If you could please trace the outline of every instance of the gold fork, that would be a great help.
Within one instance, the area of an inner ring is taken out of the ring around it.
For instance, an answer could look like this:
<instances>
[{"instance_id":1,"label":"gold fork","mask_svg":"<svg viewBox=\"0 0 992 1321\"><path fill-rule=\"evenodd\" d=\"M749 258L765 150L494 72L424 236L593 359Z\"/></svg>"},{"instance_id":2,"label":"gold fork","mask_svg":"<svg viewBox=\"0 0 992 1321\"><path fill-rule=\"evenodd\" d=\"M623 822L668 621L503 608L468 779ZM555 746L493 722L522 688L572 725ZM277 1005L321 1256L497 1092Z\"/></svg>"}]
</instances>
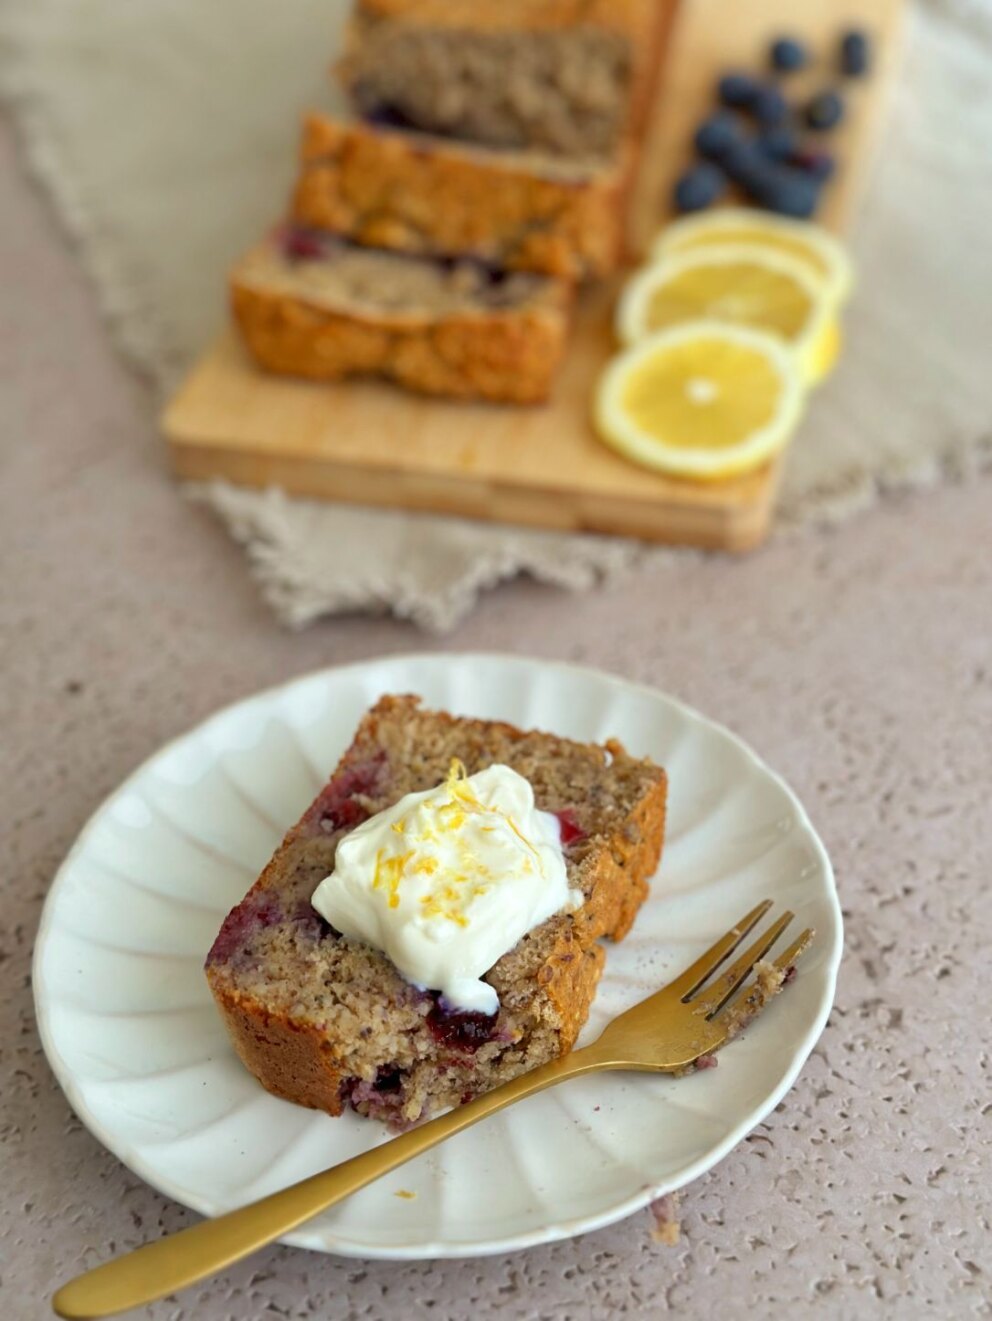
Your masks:
<instances>
[{"instance_id":1,"label":"gold fork","mask_svg":"<svg viewBox=\"0 0 992 1321\"><path fill-rule=\"evenodd\" d=\"M765 1005L781 983L782 975L758 976L743 995L729 1002L794 917L787 911L710 985L703 986L773 905L766 899L736 924L673 982L614 1019L593 1044L551 1061L463 1105L366 1152L246 1206L158 1240L85 1273L63 1286L52 1299L56 1314L72 1320L103 1317L153 1301L228 1266L449 1137L518 1100L571 1077L604 1070L683 1072L720 1047ZM807 928L771 966L787 978L814 935Z\"/></svg>"}]
</instances>

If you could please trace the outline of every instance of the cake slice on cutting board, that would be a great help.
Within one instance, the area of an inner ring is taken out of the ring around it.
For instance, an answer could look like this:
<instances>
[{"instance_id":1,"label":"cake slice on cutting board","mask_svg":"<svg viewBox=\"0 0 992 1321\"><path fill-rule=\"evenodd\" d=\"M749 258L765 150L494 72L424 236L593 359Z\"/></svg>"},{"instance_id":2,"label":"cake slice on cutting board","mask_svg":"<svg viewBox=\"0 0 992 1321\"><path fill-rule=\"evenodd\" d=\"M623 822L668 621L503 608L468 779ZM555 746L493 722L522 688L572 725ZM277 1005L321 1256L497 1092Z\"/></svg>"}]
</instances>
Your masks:
<instances>
[{"instance_id":1,"label":"cake slice on cutting board","mask_svg":"<svg viewBox=\"0 0 992 1321\"><path fill-rule=\"evenodd\" d=\"M230 278L232 311L247 347L259 365L271 371L323 381L376 374L420 393L525 404L546 399L565 349L573 289L566 281L525 272L510 272L466 259L432 259L361 247L322 232L289 228L277 232L239 261Z\"/></svg>"},{"instance_id":2,"label":"cake slice on cutting board","mask_svg":"<svg viewBox=\"0 0 992 1321\"><path fill-rule=\"evenodd\" d=\"M635 152L625 143L608 162L585 155L570 157L532 150L500 150L423 133L369 125L360 120L335 119L315 112L306 117L302 138L300 172L291 206L294 221L347 237L360 244L419 255L467 255L507 269L528 270L578 281L605 276L618 266L624 249L625 207Z\"/></svg>"},{"instance_id":3,"label":"cake slice on cutting board","mask_svg":"<svg viewBox=\"0 0 992 1321\"><path fill-rule=\"evenodd\" d=\"M570 157L612 157L627 134L641 131L665 34L674 6L669 0L359 0L347 32L345 52L337 70L359 113L369 118L492 147L541 150Z\"/></svg>"}]
</instances>

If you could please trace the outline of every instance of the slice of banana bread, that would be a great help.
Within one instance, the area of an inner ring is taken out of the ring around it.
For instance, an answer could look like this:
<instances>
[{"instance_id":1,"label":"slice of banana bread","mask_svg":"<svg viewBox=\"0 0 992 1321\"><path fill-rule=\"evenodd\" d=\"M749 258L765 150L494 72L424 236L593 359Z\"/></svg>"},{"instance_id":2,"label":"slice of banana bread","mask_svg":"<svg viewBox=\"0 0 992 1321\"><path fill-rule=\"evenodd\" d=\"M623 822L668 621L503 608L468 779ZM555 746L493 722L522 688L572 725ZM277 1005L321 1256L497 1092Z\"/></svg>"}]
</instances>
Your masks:
<instances>
[{"instance_id":1,"label":"slice of banana bread","mask_svg":"<svg viewBox=\"0 0 992 1321\"><path fill-rule=\"evenodd\" d=\"M305 119L301 151L301 170L293 201L293 218L300 224L332 231L365 245L423 255L470 254L496 266L541 272L575 280L604 276L616 267L622 255L625 197L630 174L631 151L621 150L615 164L565 160L548 155L499 151L414 132L371 126L360 121L339 121L314 112Z\"/></svg>"},{"instance_id":2,"label":"slice of banana bread","mask_svg":"<svg viewBox=\"0 0 992 1321\"><path fill-rule=\"evenodd\" d=\"M421 709L418 698L385 696L368 714L327 785L286 838L245 899L227 916L206 960L206 976L241 1060L269 1091L336 1116L347 1106L401 1127L493 1087L570 1049L589 1010L605 955L598 938L622 939L633 921L661 855L667 782L661 767L629 756L617 742L591 746L495 722L463 719ZM336 844L354 826L413 791L428 789L445 780L452 758L460 759L469 775L492 764L506 764L530 780L538 808L558 814L570 887L581 889L585 903L573 913L559 913L526 935L485 977L500 996L496 1015L447 1011L439 996L406 982L387 958L376 949L344 939L319 916L309 902L316 887L333 869Z\"/></svg>"},{"instance_id":3,"label":"slice of banana bread","mask_svg":"<svg viewBox=\"0 0 992 1321\"><path fill-rule=\"evenodd\" d=\"M263 368L280 373L327 380L360 375L382 376L414 390L436 395L533 404L546 398L563 355L570 318L573 287L565 281L526 272L506 272L469 259L424 259L358 246L325 233L290 226L250 252L233 270L230 287L233 312L249 351Z\"/></svg>"},{"instance_id":4,"label":"slice of banana bread","mask_svg":"<svg viewBox=\"0 0 992 1321\"><path fill-rule=\"evenodd\" d=\"M611 155L627 131L638 127L660 50L660 31L671 0L360 0L349 30L345 53L338 70L360 113L418 129L502 148L535 148L583 157Z\"/></svg>"}]
</instances>

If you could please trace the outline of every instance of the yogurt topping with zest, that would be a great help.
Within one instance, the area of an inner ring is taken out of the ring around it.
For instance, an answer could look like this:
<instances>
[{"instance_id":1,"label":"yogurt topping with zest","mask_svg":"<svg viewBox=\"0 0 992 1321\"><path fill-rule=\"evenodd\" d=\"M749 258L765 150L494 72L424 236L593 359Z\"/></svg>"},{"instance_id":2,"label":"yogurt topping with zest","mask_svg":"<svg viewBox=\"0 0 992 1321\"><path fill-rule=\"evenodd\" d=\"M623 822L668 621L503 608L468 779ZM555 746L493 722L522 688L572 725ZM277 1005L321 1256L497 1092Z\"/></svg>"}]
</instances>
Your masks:
<instances>
[{"instance_id":1,"label":"yogurt topping with zest","mask_svg":"<svg viewBox=\"0 0 992 1321\"><path fill-rule=\"evenodd\" d=\"M557 817L536 809L530 782L511 768L497 763L469 777L459 761L453 761L446 782L430 790L409 794L343 836L336 849L334 871L318 885L312 897L313 907L344 936L366 942L384 952L411 983L441 992L452 1009L494 1014L499 1004L496 991L480 978L528 932L559 911L573 911L584 903L580 891L569 889Z\"/></svg>"}]
</instances>

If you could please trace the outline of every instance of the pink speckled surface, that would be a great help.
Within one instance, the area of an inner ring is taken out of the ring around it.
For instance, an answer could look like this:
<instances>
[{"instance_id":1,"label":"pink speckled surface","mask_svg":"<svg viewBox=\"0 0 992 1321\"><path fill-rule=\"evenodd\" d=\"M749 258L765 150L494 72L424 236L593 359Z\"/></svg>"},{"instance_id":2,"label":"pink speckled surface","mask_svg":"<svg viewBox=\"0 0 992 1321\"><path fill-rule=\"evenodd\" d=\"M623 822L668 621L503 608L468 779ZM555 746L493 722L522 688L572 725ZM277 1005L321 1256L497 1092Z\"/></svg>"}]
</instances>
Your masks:
<instances>
[{"instance_id":1,"label":"pink speckled surface","mask_svg":"<svg viewBox=\"0 0 992 1321\"><path fill-rule=\"evenodd\" d=\"M253 1318L555 1319L674 1314L687 1318L989 1316L991 1192L988 1014L982 995L991 917L992 814L988 813L992 700L992 479L891 501L862 520L739 560L690 560L677 572L642 570L611 589L577 598L521 582L490 596L467 624L440 644L388 620L344 619L293 636L276 628L248 579L240 553L205 513L182 503L169 482L148 399L111 353L93 302L45 208L15 171L9 138L0 136L0 418L3 466L0 499L3 827L0 860L0 1153L0 1272L4 1321L45 1316L52 1285L107 1254L193 1219L121 1168L76 1122L49 1073L34 1030L28 974L33 934L48 881L85 818L122 777L160 744L223 703L316 666L409 649L494 648L583 661L661 686L736 729L795 785L833 854L847 918L848 946L835 1013L819 1048L777 1114L683 1198L683 1241L674 1248L653 1243L647 1213L581 1239L504 1258L415 1264L363 1263L274 1248L211 1282L147 1309L155 1320Z\"/></svg>"}]
</instances>

